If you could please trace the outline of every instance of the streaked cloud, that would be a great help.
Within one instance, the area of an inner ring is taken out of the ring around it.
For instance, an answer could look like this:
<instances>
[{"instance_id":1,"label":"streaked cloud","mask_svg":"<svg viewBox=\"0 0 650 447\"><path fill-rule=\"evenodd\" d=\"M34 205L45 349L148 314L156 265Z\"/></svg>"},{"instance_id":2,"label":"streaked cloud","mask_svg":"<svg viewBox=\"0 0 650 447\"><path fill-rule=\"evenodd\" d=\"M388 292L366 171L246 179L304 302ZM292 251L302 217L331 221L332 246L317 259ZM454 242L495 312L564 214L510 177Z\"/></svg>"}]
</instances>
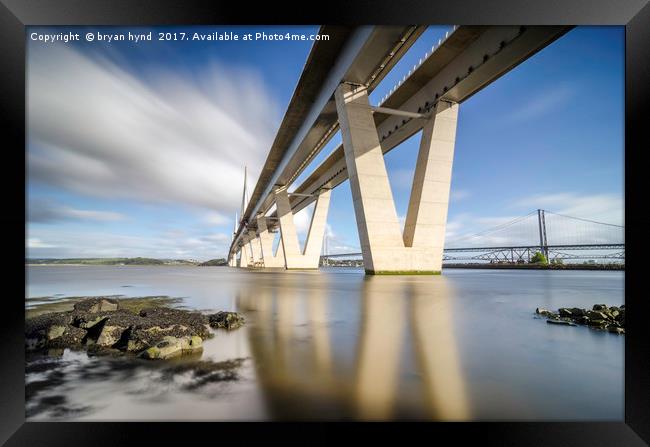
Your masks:
<instances>
[{"instance_id":1,"label":"streaked cloud","mask_svg":"<svg viewBox=\"0 0 650 447\"><path fill-rule=\"evenodd\" d=\"M574 192L558 192L560 193L541 194L537 194L522 198L513 203L514 206L526 206L527 204L534 203L538 206L549 211L570 216L593 220L616 225L624 225L624 196L621 194L613 194L609 193L599 194L585 194Z\"/></svg>"},{"instance_id":2,"label":"streaked cloud","mask_svg":"<svg viewBox=\"0 0 650 447\"><path fill-rule=\"evenodd\" d=\"M573 97L575 86L566 84L561 84L545 90L528 98L526 102L520 103L512 103L513 111L502 121L508 125L520 122L525 122L540 117L549 113L565 104Z\"/></svg>"},{"instance_id":3,"label":"streaked cloud","mask_svg":"<svg viewBox=\"0 0 650 447\"><path fill-rule=\"evenodd\" d=\"M467 190L461 189L453 189L453 187L450 191L450 201L452 201L456 202L470 197L471 196L471 192Z\"/></svg>"},{"instance_id":4,"label":"streaked cloud","mask_svg":"<svg viewBox=\"0 0 650 447\"><path fill-rule=\"evenodd\" d=\"M55 248L56 246L42 241L41 239L37 238L27 238L27 247L28 249L49 248Z\"/></svg>"},{"instance_id":5,"label":"streaked cloud","mask_svg":"<svg viewBox=\"0 0 650 447\"><path fill-rule=\"evenodd\" d=\"M257 178L279 121L278 107L267 92L260 77L252 71L208 63L198 69L191 78L160 69L144 78L136 77L107 59L87 56L66 46L34 46L28 51L28 165L30 181L44 183L82 194L102 198L123 198L149 202L182 204L209 209L228 216L240 201L243 165L247 164L251 178Z\"/></svg>"},{"instance_id":6,"label":"streaked cloud","mask_svg":"<svg viewBox=\"0 0 650 447\"><path fill-rule=\"evenodd\" d=\"M31 200L28 209L28 220L32 223L50 223L73 220L107 222L120 221L126 219L125 215L121 213L111 211L79 209L59 204L58 203L42 199Z\"/></svg>"}]
</instances>

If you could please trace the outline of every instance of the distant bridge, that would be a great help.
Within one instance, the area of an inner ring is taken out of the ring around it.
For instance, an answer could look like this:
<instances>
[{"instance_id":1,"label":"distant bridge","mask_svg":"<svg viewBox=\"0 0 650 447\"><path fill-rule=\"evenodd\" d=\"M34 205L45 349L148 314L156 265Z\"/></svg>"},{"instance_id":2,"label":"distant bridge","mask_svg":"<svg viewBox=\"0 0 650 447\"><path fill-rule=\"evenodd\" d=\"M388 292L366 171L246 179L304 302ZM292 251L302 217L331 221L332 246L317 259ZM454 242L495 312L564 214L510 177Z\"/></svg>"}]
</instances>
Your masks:
<instances>
[{"instance_id":1,"label":"distant bridge","mask_svg":"<svg viewBox=\"0 0 650 447\"><path fill-rule=\"evenodd\" d=\"M543 253L548 261L595 260L611 260L615 262L625 261L624 226L554 213L541 209L504 223L476 233L459 237L450 241L450 246L444 248L443 261L477 261L519 263L529 263L537 252ZM335 254L323 254L322 260L360 257L361 251ZM488 245L489 240L512 241L512 244ZM551 244L548 240L556 240L560 243ZM457 245L464 242L468 245L462 246ZM539 239L531 243L532 238Z\"/></svg>"}]
</instances>

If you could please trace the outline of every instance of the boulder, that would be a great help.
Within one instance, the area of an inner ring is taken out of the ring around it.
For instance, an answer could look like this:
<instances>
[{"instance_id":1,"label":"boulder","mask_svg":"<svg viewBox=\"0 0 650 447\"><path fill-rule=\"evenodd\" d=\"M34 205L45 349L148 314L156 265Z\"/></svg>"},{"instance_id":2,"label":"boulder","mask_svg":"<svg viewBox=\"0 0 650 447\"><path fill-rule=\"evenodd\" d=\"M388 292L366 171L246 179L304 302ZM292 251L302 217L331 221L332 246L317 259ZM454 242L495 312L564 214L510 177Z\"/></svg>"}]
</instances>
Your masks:
<instances>
[{"instance_id":1,"label":"boulder","mask_svg":"<svg viewBox=\"0 0 650 447\"><path fill-rule=\"evenodd\" d=\"M593 311L589 311L588 313L587 311L587 316L592 320L607 320L609 317L603 312Z\"/></svg>"},{"instance_id":2,"label":"boulder","mask_svg":"<svg viewBox=\"0 0 650 447\"><path fill-rule=\"evenodd\" d=\"M576 324L570 321L564 320L559 320L549 319L548 318L547 323L551 324L562 325L572 326L576 326Z\"/></svg>"},{"instance_id":3,"label":"boulder","mask_svg":"<svg viewBox=\"0 0 650 447\"><path fill-rule=\"evenodd\" d=\"M195 312L172 308L159 307L143 309L138 313L143 321L149 324L142 324L138 327L154 332L158 331L167 335L178 337L189 335L197 335L203 338L207 338L210 334L209 327L209 318L199 312Z\"/></svg>"},{"instance_id":4,"label":"boulder","mask_svg":"<svg viewBox=\"0 0 650 447\"><path fill-rule=\"evenodd\" d=\"M162 340L142 352L141 356L146 359L167 359L179 356L180 355L194 352L202 349L202 339L197 336L176 338L172 336L165 336Z\"/></svg>"},{"instance_id":5,"label":"boulder","mask_svg":"<svg viewBox=\"0 0 650 447\"><path fill-rule=\"evenodd\" d=\"M606 320L600 319L590 319L589 324L589 326L596 327L605 327L607 324Z\"/></svg>"},{"instance_id":6,"label":"boulder","mask_svg":"<svg viewBox=\"0 0 650 447\"><path fill-rule=\"evenodd\" d=\"M114 311L118 310L119 306L119 302L113 299L99 298L93 298L89 299L86 299L75 304L73 309L78 312L91 313Z\"/></svg>"},{"instance_id":7,"label":"boulder","mask_svg":"<svg viewBox=\"0 0 650 447\"><path fill-rule=\"evenodd\" d=\"M41 315L26 320L25 325L25 346L28 351L50 348L58 348L79 345L85 335L85 331L76 328L70 325L71 317L67 312L57 312L55 313Z\"/></svg>"},{"instance_id":8,"label":"boulder","mask_svg":"<svg viewBox=\"0 0 650 447\"><path fill-rule=\"evenodd\" d=\"M575 325L575 323L589 326L595 329L606 330L610 332L620 334L625 333L625 305L608 307L604 304L595 304L591 310L574 307L575 308L559 308L557 314L542 308L535 309L537 314L546 316L548 324L567 325Z\"/></svg>"},{"instance_id":9,"label":"boulder","mask_svg":"<svg viewBox=\"0 0 650 447\"><path fill-rule=\"evenodd\" d=\"M102 315L80 313L75 315L71 324L76 327L84 329L89 329L105 319L106 317Z\"/></svg>"},{"instance_id":10,"label":"boulder","mask_svg":"<svg viewBox=\"0 0 650 447\"><path fill-rule=\"evenodd\" d=\"M43 314L26 320L25 329L26 349L30 351L62 348L85 347L99 353L114 350L133 352L137 353L156 345L169 337L179 340L183 349L194 350L197 343L211 335L208 315L186 310L161 307L144 309L138 312L120 308L115 300L89 299L76 304L72 311ZM223 327L232 328L240 322L238 318L223 316ZM163 352L162 357L168 356Z\"/></svg>"},{"instance_id":11,"label":"boulder","mask_svg":"<svg viewBox=\"0 0 650 447\"><path fill-rule=\"evenodd\" d=\"M581 317L586 315L586 311L585 309L577 308L571 308L570 310L573 317Z\"/></svg>"},{"instance_id":12,"label":"boulder","mask_svg":"<svg viewBox=\"0 0 650 447\"><path fill-rule=\"evenodd\" d=\"M244 325L245 320L243 316L235 312L227 312L223 311L208 316L210 326L216 328L224 328L229 330L238 328Z\"/></svg>"}]
</instances>

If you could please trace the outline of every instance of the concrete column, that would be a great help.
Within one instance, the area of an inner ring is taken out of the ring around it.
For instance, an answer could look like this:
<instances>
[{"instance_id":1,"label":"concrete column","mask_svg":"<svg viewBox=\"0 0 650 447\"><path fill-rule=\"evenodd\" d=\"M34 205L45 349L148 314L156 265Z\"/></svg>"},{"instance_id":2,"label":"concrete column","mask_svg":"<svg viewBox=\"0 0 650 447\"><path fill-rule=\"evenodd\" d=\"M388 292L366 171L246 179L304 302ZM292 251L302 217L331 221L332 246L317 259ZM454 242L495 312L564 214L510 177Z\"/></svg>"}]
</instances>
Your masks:
<instances>
[{"instance_id":1,"label":"concrete column","mask_svg":"<svg viewBox=\"0 0 650 447\"><path fill-rule=\"evenodd\" d=\"M416 263L422 270L441 271L442 261L454 152L458 114L458 104L440 101L436 105L433 115L427 120L422 131L422 135L405 224L403 239L405 247L411 247L414 256L419 258Z\"/></svg>"},{"instance_id":2,"label":"concrete column","mask_svg":"<svg viewBox=\"0 0 650 447\"><path fill-rule=\"evenodd\" d=\"M330 190L323 190L319 195L316 201L306 242L304 251L300 249L292 212L286 188L281 188L275 191L276 206L281 230L281 239L285 260L285 265L287 269L318 269L327 215L329 207Z\"/></svg>"},{"instance_id":3,"label":"concrete column","mask_svg":"<svg viewBox=\"0 0 650 447\"><path fill-rule=\"evenodd\" d=\"M304 256L312 262L315 262L315 268L318 268L320 257L322 251L331 194L331 190L326 189L320 192L316 200L305 243Z\"/></svg>"},{"instance_id":4,"label":"concrete column","mask_svg":"<svg viewBox=\"0 0 650 447\"><path fill-rule=\"evenodd\" d=\"M285 262L282 247L282 242L279 244L277 253L274 256L273 251L274 233L272 233L268 230L267 217L261 216L257 218L258 234L261 247L261 254L264 265L265 268L274 267L285 267Z\"/></svg>"},{"instance_id":5,"label":"concrete column","mask_svg":"<svg viewBox=\"0 0 650 447\"><path fill-rule=\"evenodd\" d=\"M368 98L366 88L342 84L336 90L335 96L346 161L365 269L367 273L376 273L381 271L402 270L403 244L401 232L379 140Z\"/></svg>"},{"instance_id":6,"label":"concrete column","mask_svg":"<svg viewBox=\"0 0 650 447\"><path fill-rule=\"evenodd\" d=\"M251 230L250 229L249 234L250 239L249 244L251 256L251 264L248 266L252 267L256 266L256 263L262 263L262 257L260 241L255 231Z\"/></svg>"},{"instance_id":7,"label":"concrete column","mask_svg":"<svg viewBox=\"0 0 650 447\"><path fill-rule=\"evenodd\" d=\"M439 104L434 115L425 125L412 191L406 229L402 235L391 191L382 151L365 87L342 84L337 89L335 96L353 202L366 273L371 274L433 274L440 273L455 134L458 105Z\"/></svg>"},{"instance_id":8,"label":"concrete column","mask_svg":"<svg viewBox=\"0 0 650 447\"><path fill-rule=\"evenodd\" d=\"M241 261L241 267L247 268L248 267L252 267L252 259L253 255L252 248L250 241L243 244L241 252L242 252Z\"/></svg>"}]
</instances>

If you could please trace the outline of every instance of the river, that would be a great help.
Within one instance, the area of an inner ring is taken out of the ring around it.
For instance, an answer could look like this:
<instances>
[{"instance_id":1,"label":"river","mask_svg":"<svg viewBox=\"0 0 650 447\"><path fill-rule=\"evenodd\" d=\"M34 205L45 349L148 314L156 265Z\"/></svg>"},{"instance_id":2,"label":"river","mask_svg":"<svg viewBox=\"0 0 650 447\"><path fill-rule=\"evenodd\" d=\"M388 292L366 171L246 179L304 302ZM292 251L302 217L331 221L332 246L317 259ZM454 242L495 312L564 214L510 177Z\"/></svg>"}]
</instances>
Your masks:
<instances>
[{"instance_id":1,"label":"river","mask_svg":"<svg viewBox=\"0 0 650 447\"><path fill-rule=\"evenodd\" d=\"M365 276L360 269L329 268L314 272L267 272L215 267L129 266L27 266L27 298L63 299L74 296L124 295L130 297L160 295L183 298L177 305L204 311L230 310L244 313L247 324L233 332L215 331L215 337L205 341L202 355L162 362L93 356L68 350L55 357L30 357L26 363L27 419L36 420L146 421L151 420L282 420L286 419L363 420L407 419L412 420L620 420L624 418L624 337L583 327L551 326L535 315L535 308L590 307L596 303L619 306L624 303L624 271L535 271L448 269L439 276Z\"/></svg>"}]
</instances>

